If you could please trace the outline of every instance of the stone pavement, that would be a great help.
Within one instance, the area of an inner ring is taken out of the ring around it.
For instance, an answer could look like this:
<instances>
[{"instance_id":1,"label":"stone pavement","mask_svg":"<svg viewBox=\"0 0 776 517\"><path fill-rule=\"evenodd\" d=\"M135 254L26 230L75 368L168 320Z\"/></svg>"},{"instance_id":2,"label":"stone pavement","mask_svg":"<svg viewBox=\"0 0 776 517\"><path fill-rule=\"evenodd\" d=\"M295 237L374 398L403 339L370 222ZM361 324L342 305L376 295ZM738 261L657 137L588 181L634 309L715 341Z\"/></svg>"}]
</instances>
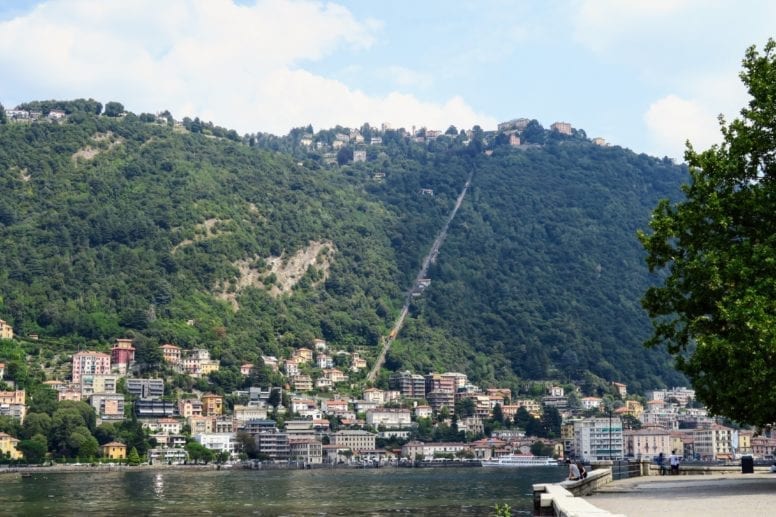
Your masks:
<instances>
[{"instance_id":1,"label":"stone pavement","mask_svg":"<svg viewBox=\"0 0 776 517\"><path fill-rule=\"evenodd\" d=\"M651 517L682 516L723 517L776 516L776 474L767 473L757 474L737 474L658 476L632 478L613 482L585 499L598 508L631 517Z\"/></svg>"}]
</instances>

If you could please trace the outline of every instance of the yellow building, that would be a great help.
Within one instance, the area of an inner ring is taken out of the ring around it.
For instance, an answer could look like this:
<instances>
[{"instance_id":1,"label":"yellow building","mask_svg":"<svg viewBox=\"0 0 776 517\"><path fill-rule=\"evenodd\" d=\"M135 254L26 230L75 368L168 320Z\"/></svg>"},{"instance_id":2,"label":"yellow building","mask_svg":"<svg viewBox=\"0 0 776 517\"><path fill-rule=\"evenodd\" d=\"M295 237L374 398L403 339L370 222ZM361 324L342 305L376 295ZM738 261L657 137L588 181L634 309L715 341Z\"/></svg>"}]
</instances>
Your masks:
<instances>
[{"instance_id":1,"label":"yellow building","mask_svg":"<svg viewBox=\"0 0 776 517\"><path fill-rule=\"evenodd\" d=\"M541 405L538 401L531 399L518 399L513 403L519 407L524 407L532 416L536 418L540 418L542 414L542 410Z\"/></svg>"},{"instance_id":2,"label":"yellow building","mask_svg":"<svg viewBox=\"0 0 776 517\"><path fill-rule=\"evenodd\" d=\"M302 362L307 363L311 362L313 358L313 352L309 349L305 347L296 350L294 353L294 357L301 358Z\"/></svg>"},{"instance_id":3,"label":"yellow building","mask_svg":"<svg viewBox=\"0 0 776 517\"><path fill-rule=\"evenodd\" d=\"M126 459L126 445L120 442L111 442L104 444L101 448L103 458L114 459Z\"/></svg>"},{"instance_id":4,"label":"yellow building","mask_svg":"<svg viewBox=\"0 0 776 517\"><path fill-rule=\"evenodd\" d=\"M201 397L202 405L202 412L203 416L207 416L220 415L223 413L223 397L215 394L206 394Z\"/></svg>"},{"instance_id":5,"label":"yellow building","mask_svg":"<svg viewBox=\"0 0 776 517\"><path fill-rule=\"evenodd\" d=\"M199 368L200 370L200 376L206 376L213 372L219 371L220 365L219 360L211 360L207 361L202 361Z\"/></svg>"},{"instance_id":6,"label":"yellow building","mask_svg":"<svg viewBox=\"0 0 776 517\"><path fill-rule=\"evenodd\" d=\"M640 419L644 411L644 407L639 401L635 400L627 400L624 407L626 408L628 414L638 419Z\"/></svg>"},{"instance_id":7,"label":"yellow building","mask_svg":"<svg viewBox=\"0 0 776 517\"><path fill-rule=\"evenodd\" d=\"M16 447L19 442L19 440L5 433L0 432L0 455L10 457L11 460L21 459L23 455Z\"/></svg>"},{"instance_id":8,"label":"yellow building","mask_svg":"<svg viewBox=\"0 0 776 517\"><path fill-rule=\"evenodd\" d=\"M738 454L752 454L752 432L748 431L740 430L738 433Z\"/></svg>"},{"instance_id":9,"label":"yellow building","mask_svg":"<svg viewBox=\"0 0 776 517\"><path fill-rule=\"evenodd\" d=\"M0 320L0 339L13 339L14 335L12 326L3 320Z\"/></svg>"}]
</instances>

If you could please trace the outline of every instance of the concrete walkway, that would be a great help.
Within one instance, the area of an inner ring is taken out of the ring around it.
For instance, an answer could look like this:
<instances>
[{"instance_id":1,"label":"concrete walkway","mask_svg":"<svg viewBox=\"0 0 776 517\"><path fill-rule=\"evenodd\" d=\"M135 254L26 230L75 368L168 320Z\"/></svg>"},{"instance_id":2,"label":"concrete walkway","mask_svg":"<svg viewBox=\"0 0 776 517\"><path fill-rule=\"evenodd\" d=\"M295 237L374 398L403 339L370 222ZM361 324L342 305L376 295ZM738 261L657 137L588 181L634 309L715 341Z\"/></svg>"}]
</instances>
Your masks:
<instances>
[{"instance_id":1,"label":"concrete walkway","mask_svg":"<svg viewBox=\"0 0 776 517\"><path fill-rule=\"evenodd\" d=\"M696 516L709 517L735 516L739 517L762 516L776 516L776 474L742 474L659 476L632 478L613 482L585 499L596 507L613 513L636 517Z\"/></svg>"}]
</instances>

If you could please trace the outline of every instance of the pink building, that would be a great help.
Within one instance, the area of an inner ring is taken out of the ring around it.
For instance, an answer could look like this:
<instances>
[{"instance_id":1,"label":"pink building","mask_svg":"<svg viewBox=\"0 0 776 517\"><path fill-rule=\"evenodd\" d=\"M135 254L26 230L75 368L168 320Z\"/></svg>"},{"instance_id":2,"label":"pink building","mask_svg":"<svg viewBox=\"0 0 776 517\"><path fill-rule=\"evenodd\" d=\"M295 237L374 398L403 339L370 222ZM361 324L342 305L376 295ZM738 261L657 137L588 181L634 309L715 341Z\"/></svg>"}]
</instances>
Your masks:
<instances>
[{"instance_id":1,"label":"pink building","mask_svg":"<svg viewBox=\"0 0 776 517\"><path fill-rule=\"evenodd\" d=\"M111 359L114 366L118 369L119 373L125 374L127 371L130 364L134 361L135 349L132 345L132 339L117 339L116 344L111 350Z\"/></svg>"},{"instance_id":2,"label":"pink building","mask_svg":"<svg viewBox=\"0 0 776 517\"><path fill-rule=\"evenodd\" d=\"M107 354L91 351L77 352L72 357L72 381L75 383L80 383L83 376L106 375L111 372L111 357Z\"/></svg>"}]
</instances>

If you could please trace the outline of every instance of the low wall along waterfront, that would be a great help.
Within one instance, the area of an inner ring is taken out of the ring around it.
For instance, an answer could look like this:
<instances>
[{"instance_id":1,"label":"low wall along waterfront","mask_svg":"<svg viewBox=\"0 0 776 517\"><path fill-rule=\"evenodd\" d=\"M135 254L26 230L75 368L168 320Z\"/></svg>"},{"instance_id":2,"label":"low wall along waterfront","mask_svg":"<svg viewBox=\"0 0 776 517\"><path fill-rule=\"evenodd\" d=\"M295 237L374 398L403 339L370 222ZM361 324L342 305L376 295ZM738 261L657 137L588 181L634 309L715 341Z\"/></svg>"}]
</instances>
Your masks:
<instances>
[{"instance_id":1,"label":"low wall along waterfront","mask_svg":"<svg viewBox=\"0 0 776 517\"><path fill-rule=\"evenodd\" d=\"M534 496L534 516L578 517L595 516L599 517L616 515L597 508L580 496L591 494L596 490L612 481L612 469L600 469L591 471L585 479L576 481L566 481L556 484L533 484Z\"/></svg>"},{"instance_id":2,"label":"low wall along waterfront","mask_svg":"<svg viewBox=\"0 0 776 517\"><path fill-rule=\"evenodd\" d=\"M614 480L613 467L618 469L618 480L630 477L670 476L670 470L665 468L661 470L659 466L649 461L633 462L626 466L612 463L625 463L619 462L602 461L593 463L591 471L585 479L576 481L565 481L554 484L533 484L534 506L534 516L573 517L596 517L620 515L611 513L595 506L582 497L594 493ZM680 465L679 475L695 476L702 475L743 475L741 465L691 465ZM754 473L764 473L770 471L768 466L755 466Z\"/></svg>"}]
</instances>

